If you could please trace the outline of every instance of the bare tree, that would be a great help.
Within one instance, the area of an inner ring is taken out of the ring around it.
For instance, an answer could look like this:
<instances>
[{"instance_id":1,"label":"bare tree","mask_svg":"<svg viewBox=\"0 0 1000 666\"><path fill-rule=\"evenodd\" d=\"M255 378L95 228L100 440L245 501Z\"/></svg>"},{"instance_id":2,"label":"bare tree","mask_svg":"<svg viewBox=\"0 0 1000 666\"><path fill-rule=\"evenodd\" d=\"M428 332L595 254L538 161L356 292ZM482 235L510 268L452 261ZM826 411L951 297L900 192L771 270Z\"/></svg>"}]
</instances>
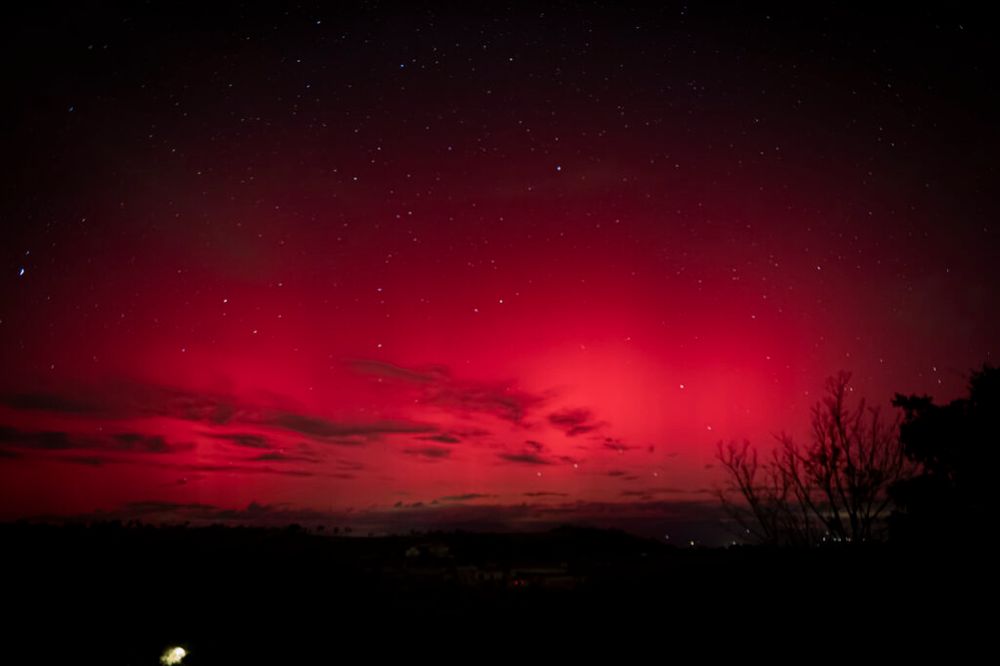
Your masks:
<instances>
[{"instance_id":1,"label":"bare tree","mask_svg":"<svg viewBox=\"0 0 1000 666\"><path fill-rule=\"evenodd\" d=\"M812 545L825 540L852 542L869 541L883 537L884 519L890 511L889 488L906 475L907 469L899 439L899 419L889 422L883 419L878 408L867 407L863 399L852 409L847 403L851 373L842 372L826 381L827 396L812 408L812 441L802 446L785 433L777 436L778 443L767 462L759 462L757 450L749 442L718 444L717 457L727 475L727 484L718 491L719 498L744 535L757 542L772 544Z\"/></svg>"}]
</instances>

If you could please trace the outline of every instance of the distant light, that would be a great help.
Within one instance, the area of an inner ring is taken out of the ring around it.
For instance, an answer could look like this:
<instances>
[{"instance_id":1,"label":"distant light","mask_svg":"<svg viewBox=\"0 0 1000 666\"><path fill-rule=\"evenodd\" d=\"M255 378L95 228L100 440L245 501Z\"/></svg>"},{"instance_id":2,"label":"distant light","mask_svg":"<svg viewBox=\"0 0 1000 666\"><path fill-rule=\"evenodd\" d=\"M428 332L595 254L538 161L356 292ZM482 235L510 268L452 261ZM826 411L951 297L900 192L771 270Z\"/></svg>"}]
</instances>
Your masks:
<instances>
[{"instance_id":1,"label":"distant light","mask_svg":"<svg viewBox=\"0 0 1000 666\"><path fill-rule=\"evenodd\" d=\"M185 649L181 647L174 647L166 650L160 658L160 663L166 665L173 665L180 664L187 653Z\"/></svg>"},{"instance_id":2,"label":"distant light","mask_svg":"<svg viewBox=\"0 0 1000 666\"><path fill-rule=\"evenodd\" d=\"M681 383L683 384L679 384L679 388L682 390L685 389L685 384Z\"/></svg>"},{"instance_id":3,"label":"distant light","mask_svg":"<svg viewBox=\"0 0 1000 666\"><path fill-rule=\"evenodd\" d=\"M18 274L20 278L21 277L24 276L25 272L25 268L23 267L22 266L19 270Z\"/></svg>"}]
</instances>

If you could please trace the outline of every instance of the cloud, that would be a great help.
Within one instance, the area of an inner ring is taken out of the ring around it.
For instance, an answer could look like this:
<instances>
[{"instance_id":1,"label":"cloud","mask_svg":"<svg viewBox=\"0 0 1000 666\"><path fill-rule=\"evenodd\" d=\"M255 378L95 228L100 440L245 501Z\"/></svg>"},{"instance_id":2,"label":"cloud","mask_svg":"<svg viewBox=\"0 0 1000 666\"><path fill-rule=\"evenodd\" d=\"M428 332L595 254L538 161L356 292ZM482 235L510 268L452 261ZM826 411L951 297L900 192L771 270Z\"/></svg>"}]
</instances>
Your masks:
<instances>
[{"instance_id":1,"label":"cloud","mask_svg":"<svg viewBox=\"0 0 1000 666\"><path fill-rule=\"evenodd\" d=\"M347 365L355 372L360 374L392 379L415 384L430 384L448 380L448 369L443 366L430 366L424 369L412 369L406 368L382 361L367 359L353 359L347 361Z\"/></svg>"},{"instance_id":2,"label":"cloud","mask_svg":"<svg viewBox=\"0 0 1000 666\"><path fill-rule=\"evenodd\" d=\"M593 421L593 416L590 410L582 408L568 408L556 412L550 413L548 417L549 422L554 426L564 431L567 436L572 437L591 432L603 426L603 422L597 422Z\"/></svg>"},{"instance_id":3,"label":"cloud","mask_svg":"<svg viewBox=\"0 0 1000 666\"><path fill-rule=\"evenodd\" d=\"M140 393L140 409L155 415L221 425L227 424L233 421L246 420L247 416L231 396L206 393L200 393L163 387L145 386Z\"/></svg>"},{"instance_id":4,"label":"cloud","mask_svg":"<svg viewBox=\"0 0 1000 666\"><path fill-rule=\"evenodd\" d=\"M449 448L428 446L426 447L415 447L403 449L403 453L407 455L423 458L429 460L442 460L450 457L452 450Z\"/></svg>"},{"instance_id":5,"label":"cloud","mask_svg":"<svg viewBox=\"0 0 1000 666\"><path fill-rule=\"evenodd\" d=\"M100 403L84 397L70 396L41 392L34 393L16 393L0 395L0 403L16 410L23 410L44 411L71 415L92 413L101 411L102 407Z\"/></svg>"},{"instance_id":6,"label":"cloud","mask_svg":"<svg viewBox=\"0 0 1000 666\"><path fill-rule=\"evenodd\" d=\"M515 390L503 385L482 385L465 384L442 387L430 400L431 403L444 408L462 413L484 413L519 425L523 424L528 413L533 407L541 403L541 398L528 393Z\"/></svg>"},{"instance_id":7,"label":"cloud","mask_svg":"<svg viewBox=\"0 0 1000 666\"><path fill-rule=\"evenodd\" d=\"M121 433L108 436L83 435L62 431L26 431L0 425L0 444L21 449L39 451L87 450L96 451L134 453L165 454L189 451L194 445L190 443L170 443L162 436L137 433Z\"/></svg>"},{"instance_id":8,"label":"cloud","mask_svg":"<svg viewBox=\"0 0 1000 666\"><path fill-rule=\"evenodd\" d=\"M498 457L507 462L522 464L537 465L549 465L554 463L538 454L526 452L524 453L499 453Z\"/></svg>"},{"instance_id":9,"label":"cloud","mask_svg":"<svg viewBox=\"0 0 1000 666\"><path fill-rule=\"evenodd\" d=\"M263 424L288 430L312 437L319 441L352 445L364 443L363 440L351 439L353 437L371 439L390 434L407 434L432 432L437 429L432 425L398 420L383 420L372 422L353 423L333 421L327 419L288 412L279 412L268 417Z\"/></svg>"},{"instance_id":10,"label":"cloud","mask_svg":"<svg viewBox=\"0 0 1000 666\"><path fill-rule=\"evenodd\" d=\"M245 465L235 464L207 464L175 465L169 465L169 467L184 470L199 472L247 473L250 474L269 474L282 476L299 477L312 477L317 475L313 472L304 470L290 469L283 469L266 466Z\"/></svg>"},{"instance_id":11,"label":"cloud","mask_svg":"<svg viewBox=\"0 0 1000 666\"><path fill-rule=\"evenodd\" d=\"M317 463L321 461L316 458L308 456L287 454L279 451L270 451L256 456L250 459L251 461L260 462L274 461L277 462L298 462Z\"/></svg>"},{"instance_id":12,"label":"cloud","mask_svg":"<svg viewBox=\"0 0 1000 666\"><path fill-rule=\"evenodd\" d=\"M481 499L496 498L496 495L476 493L467 493L458 495L440 497L435 501L454 502L463 502Z\"/></svg>"},{"instance_id":13,"label":"cloud","mask_svg":"<svg viewBox=\"0 0 1000 666\"><path fill-rule=\"evenodd\" d=\"M114 450L126 452L149 453L170 453L186 451L194 448L194 443L169 444L163 436L157 435L147 435L139 433L122 433L113 435Z\"/></svg>"},{"instance_id":14,"label":"cloud","mask_svg":"<svg viewBox=\"0 0 1000 666\"><path fill-rule=\"evenodd\" d=\"M74 441L68 433L55 431L29 432L6 426L0 426L0 443L25 449L44 450L61 450L77 448L82 448L79 441Z\"/></svg>"},{"instance_id":15,"label":"cloud","mask_svg":"<svg viewBox=\"0 0 1000 666\"><path fill-rule=\"evenodd\" d=\"M108 463L115 462L115 459L99 456L84 456L61 456L59 460L70 463L91 466L101 466Z\"/></svg>"},{"instance_id":16,"label":"cloud","mask_svg":"<svg viewBox=\"0 0 1000 666\"><path fill-rule=\"evenodd\" d=\"M620 454L622 454L630 450L635 450L641 447L636 446L625 445L621 440L610 437L605 437L602 443L602 446L607 449L612 450Z\"/></svg>"},{"instance_id":17,"label":"cloud","mask_svg":"<svg viewBox=\"0 0 1000 666\"><path fill-rule=\"evenodd\" d=\"M365 468L362 463L355 461L343 459L337 459L335 462L336 467L341 470L350 471L359 471Z\"/></svg>"},{"instance_id":18,"label":"cloud","mask_svg":"<svg viewBox=\"0 0 1000 666\"><path fill-rule=\"evenodd\" d=\"M523 425L530 411L544 402L543 397L515 388L511 382L488 383L454 379L447 367L439 365L422 368L405 368L381 361L363 359L348 361L349 367L358 374L393 380L417 390L421 395L421 402L449 411L465 414L486 414L516 424Z\"/></svg>"},{"instance_id":19,"label":"cloud","mask_svg":"<svg viewBox=\"0 0 1000 666\"><path fill-rule=\"evenodd\" d=\"M456 444L461 442L463 440L453 435L444 433L442 434L419 437L422 440L433 441L448 444Z\"/></svg>"},{"instance_id":20,"label":"cloud","mask_svg":"<svg viewBox=\"0 0 1000 666\"><path fill-rule=\"evenodd\" d=\"M336 421L315 415L299 413L285 409L275 409L243 402L230 395L194 391L125 381L75 391L71 389L62 393L36 392L5 394L0 397L0 402L16 410L40 411L91 418L120 420L159 417L190 421L217 426L239 424L268 427L291 431L327 443L346 445L362 445L386 435L436 433L438 427L428 424L389 419L371 422ZM267 438L258 434L236 433L204 433L208 436L249 448L268 448ZM52 438L50 445L55 446L59 443Z\"/></svg>"},{"instance_id":21,"label":"cloud","mask_svg":"<svg viewBox=\"0 0 1000 666\"><path fill-rule=\"evenodd\" d=\"M527 492L523 493L524 496L529 497L564 497L568 496L568 493L560 492L536 491L534 492Z\"/></svg>"},{"instance_id":22,"label":"cloud","mask_svg":"<svg viewBox=\"0 0 1000 666\"><path fill-rule=\"evenodd\" d=\"M639 490L625 490L621 491L620 496L625 497L636 497L646 499L656 496L669 495L678 495L701 494L702 490L687 490L675 487L655 487Z\"/></svg>"},{"instance_id":23,"label":"cloud","mask_svg":"<svg viewBox=\"0 0 1000 666\"><path fill-rule=\"evenodd\" d=\"M245 433L215 433L205 432L201 435L215 439L222 440L238 446L249 448L266 449L273 448L267 438L261 435Z\"/></svg>"},{"instance_id":24,"label":"cloud","mask_svg":"<svg viewBox=\"0 0 1000 666\"><path fill-rule=\"evenodd\" d=\"M7 458L23 458L21 451L31 451L35 456L55 456L50 458L65 463L98 467L108 464L132 464L189 472L265 474L299 477L315 476L315 472L309 471L252 464L258 462L320 462L315 457L274 452L266 452L248 460L223 464L201 463L193 464L172 459L170 455L190 451L195 445L191 443L171 443L161 435L127 432L107 436L81 435L58 431L31 432L9 427L0 427L0 457ZM338 465L338 472L331 476L344 479L346 473L359 468L349 464L345 466Z\"/></svg>"}]
</instances>

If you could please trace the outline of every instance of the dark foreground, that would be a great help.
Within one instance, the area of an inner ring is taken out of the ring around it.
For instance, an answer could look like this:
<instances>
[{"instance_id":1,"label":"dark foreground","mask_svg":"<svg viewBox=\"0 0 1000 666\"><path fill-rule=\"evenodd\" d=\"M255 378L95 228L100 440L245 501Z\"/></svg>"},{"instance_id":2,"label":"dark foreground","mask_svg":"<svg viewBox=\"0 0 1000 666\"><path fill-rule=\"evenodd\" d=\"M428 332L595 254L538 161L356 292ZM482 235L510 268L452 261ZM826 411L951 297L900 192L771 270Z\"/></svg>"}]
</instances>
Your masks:
<instances>
[{"instance_id":1,"label":"dark foreground","mask_svg":"<svg viewBox=\"0 0 1000 666\"><path fill-rule=\"evenodd\" d=\"M579 650L598 643L657 646L664 656L694 649L708 655L723 650L790 650L796 645L834 657L852 645L877 643L886 654L949 644L956 654L992 636L990 608L995 590L988 555L946 549L915 551L882 547L779 551L747 547L724 549L677 548L615 532L565 527L541 534L434 534L378 538L320 535L298 529L196 528L106 525L58 527L20 524L0 526L4 568L4 655L21 655L8 663L156 664L165 648L178 644L189 652L183 664L334 663L359 657L380 662L389 654L459 653L473 659L500 650L529 651L541 643Z\"/></svg>"}]
</instances>

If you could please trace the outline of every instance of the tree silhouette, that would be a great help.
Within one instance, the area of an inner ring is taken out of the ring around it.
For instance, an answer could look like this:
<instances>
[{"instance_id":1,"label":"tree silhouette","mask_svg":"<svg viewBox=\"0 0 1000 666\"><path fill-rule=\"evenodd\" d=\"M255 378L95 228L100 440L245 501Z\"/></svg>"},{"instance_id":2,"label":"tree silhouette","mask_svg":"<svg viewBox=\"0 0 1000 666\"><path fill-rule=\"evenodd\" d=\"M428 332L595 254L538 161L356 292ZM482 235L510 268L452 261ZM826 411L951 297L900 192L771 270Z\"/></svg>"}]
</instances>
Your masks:
<instances>
[{"instance_id":1,"label":"tree silhouette","mask_svg":"<svg viewBox=\"0 0 1000 666\"><path fill-rule=\"evenodd\" d=\"M949 544L972 541L985 530L996 515L995 489L1000 438L1000 369L984 364L981 370L972 372L968 387L969 397L955 400L945 405L935 405L930 397L896 395L893 404L903 409L905 415L900 432L904 455L917 466L917 474L894 484L891 491L897 507L890 520L893 539L910 542L945 542Z\"/></svg>"},{"instance_id":2,"label":"tree silhouette","mask_svg":"<svg viewBox=\"0 0 1000 666\"><path fill-rule=\"evenodd\" d=\"M899 420L886 422L878 409L867 407L863 399L853 408L848 405L850 373L842 372L826 381L827 395L812 408L812 440L803 446L786 434L777 435L778 445L765 463L760 461L757 449L745 441L742 445L718 443L717 457L727 474L727 485L718 491L719 498L746 538L762 543L781 545L811 545L824 541L863 542L884 537L884 521L890 510L890 489L907 474L898 433Z\"/></svg>"}]
</instances>

